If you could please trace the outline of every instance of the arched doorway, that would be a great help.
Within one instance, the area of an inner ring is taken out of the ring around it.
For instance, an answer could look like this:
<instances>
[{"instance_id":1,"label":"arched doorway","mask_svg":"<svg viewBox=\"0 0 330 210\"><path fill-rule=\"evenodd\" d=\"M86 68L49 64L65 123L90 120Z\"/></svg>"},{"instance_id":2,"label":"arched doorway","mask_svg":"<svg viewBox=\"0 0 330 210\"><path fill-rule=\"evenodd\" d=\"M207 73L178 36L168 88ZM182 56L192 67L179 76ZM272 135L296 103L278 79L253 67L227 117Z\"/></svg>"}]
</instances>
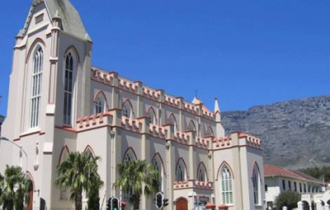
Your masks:
<instances>
[{"instance_id":1,"label":"arched doorway","mask_svg":"<svg viewBox=\"0 0 330 210\"><path fill-rule=\"evenodd\" d=\"M176 202L176 210L188 210L188 200L184 198L180 197L182 198L179 198Z\"/></svg>"},{"instance_id":2,"label":"arched doorway","mask_svg":"<svg viewBox=\"0 0 330 210\"><path fill-rule=\"evenodd\" d=\"M32 178L31 180L31 176L29 173L27 177L28 178L29 186L28 191L29 189L28 193L29 191L29 202L28 202L26 210L33 210L33 201L34 185Z\"/></svg>"},{"instance_id":3,"label":"arched doorway","mask_svg":"<svg viewBox=\"0 0 330 210\"><path fill-rule=\"evenodd\" d=\"M310 210L310 207L308 202L306 201L302 201L304 205L304 210Z\"/></svg>"}]
</instances>

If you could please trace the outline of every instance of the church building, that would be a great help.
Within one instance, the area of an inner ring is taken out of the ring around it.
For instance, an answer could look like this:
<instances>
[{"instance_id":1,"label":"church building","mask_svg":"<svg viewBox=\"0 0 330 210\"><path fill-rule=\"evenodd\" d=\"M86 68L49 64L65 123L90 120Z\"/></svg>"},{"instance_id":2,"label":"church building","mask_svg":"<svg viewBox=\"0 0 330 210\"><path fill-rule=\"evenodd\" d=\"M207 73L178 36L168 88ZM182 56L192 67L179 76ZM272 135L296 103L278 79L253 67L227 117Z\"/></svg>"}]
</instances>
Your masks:
<instances>
[{"instance_id":1,"label":"church building","mask_svg":"<svg viewBox=\"0 0 330 210\"><path fill-rule=\"evenodd\" d=\"M22 150L5 141L0 142L0 173L3 174L6 164L21 166L33 183L33 188L30 193L32 197L27 209L39 209L41 206L46 209L74 209L74 204L69 198L69 190L59 190L54 183L57 176L56 167L66 159L71 152L78 151L101 157L98 163L100 177L105 182L100 192L100 206L105 210L107 199L114 196L127 203L125 210L132 210L127 197L112 186L118 178L117 164L127 161L139 159L154 164L161 174L161 190L170 203L164 210L192 210L198 205L207 208L237 210L245 210L264 209L264 192L263 163L260 139L243 133L236 132L226 135L221 120L221 113L217 99L213 111L207 108L200 99L196 98L190 103L181 97L173 96L163 90L150 87L139 81L133 81L122 77L116 72L109 72L92 65L92 40L86 30L78 12L68 0L33 0L29 13L24 26L17 35L13 53L13 63L10 81L7 116L2 126L2 136L21 146ZM140 209L149 210L156 210L154 197L141 197Z\"/></svg>"}]
</instances>

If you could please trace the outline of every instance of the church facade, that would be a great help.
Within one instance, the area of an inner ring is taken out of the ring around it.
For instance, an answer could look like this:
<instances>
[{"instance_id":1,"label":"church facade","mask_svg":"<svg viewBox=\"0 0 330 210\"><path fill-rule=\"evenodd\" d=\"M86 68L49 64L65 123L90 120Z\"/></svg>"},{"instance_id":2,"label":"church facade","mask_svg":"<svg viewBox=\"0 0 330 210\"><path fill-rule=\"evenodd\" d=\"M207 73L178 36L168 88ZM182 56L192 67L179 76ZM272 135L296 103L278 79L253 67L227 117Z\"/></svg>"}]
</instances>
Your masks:
<instances>
[{"instance_id":1,"label":"church facade","mask_svg":"<svg viewBox=\"0 0 330 210\"><path fill-rule=\"evenodd\" d=\"M105 184L100 192L100 206L105 209L107 199L114 196L127 203L125 209L131 209L126 197L112 186L118 178L117 164L127 161L138 159L154 164L161 174L161 190L170 203L165 209L174 210L194 209L197 205L218 208L227 207L231 210L243 210L264 209L264 194L263 161L261 153L261 140L252 136L237 131L226 136L221 121L221 114L217 99L212 112L196 97L191 103L180 97L175 97L162 90L149 87L139 81L133 81L122 77L116 72L109 72L92 66L92 41L86 31L78 13L69 0L34 0L23 29L17 34L13 57L13 64L10 81L7 118L3 124L2 136L20 145L27 155L17 148L7 142L0 142L0 173L4 174L5 164L21 166L33 182L33 188L29 194L33 197L27 209L39 209L41 205L49 209L73 209L74 205L69 199L69 192L57 188L54 183L57 175L56 167L67 158L70 152L78 151L101 157L99 164L99 173ZM150 210L155 208L154 197L142 196L140 209Z\"/></svg>"}]
</instances>

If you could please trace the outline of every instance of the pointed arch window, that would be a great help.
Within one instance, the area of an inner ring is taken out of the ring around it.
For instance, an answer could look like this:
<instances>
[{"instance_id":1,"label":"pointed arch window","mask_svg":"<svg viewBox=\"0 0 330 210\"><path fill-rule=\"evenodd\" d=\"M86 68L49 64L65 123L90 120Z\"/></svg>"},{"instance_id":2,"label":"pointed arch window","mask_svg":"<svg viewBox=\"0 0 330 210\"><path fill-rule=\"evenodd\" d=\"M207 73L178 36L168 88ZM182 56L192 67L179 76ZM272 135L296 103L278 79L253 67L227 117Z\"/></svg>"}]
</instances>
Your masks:
<instances>
[{"instance_id":1,"label":"pointed arch window","mask_svg":"<svg viewBox=\"0 0 330 210\"><path fill-rule=\"evenodd\" d=\"M163 167L161 158L159 154L154 157L152 162L155 168L158 172L159 177L157 178L159 178L160 188L161 191L164 191L164 169Z\"/></svg>"},{"instance_id":2,"label":"pointed arch window","mask_svg":"<svg viewBox=\"0 0 330 210\"><path fill-rule=\"evenodd\" d=\"M177 132L178 130L178 126L175 116L174 117L173 112L169 117L167 121L167 123L172 124L170 125L174 125L174 131Z\"/></svg>"},{"instance_id":3,"label":"pointed arch window","mask_svg":"<svg viewBox=\"0 0 330 210\"><path fill-rule=\"evenodd\" d=\"M84 152L85 152L85 153L89 159L94 157L94 156L90 148L88 147L87 147Z\"/></svg>"},{"instance_id":4,"label":"pointed arch window","mask_svg":"<svg viewBox=\"0 0 330 210\"><path fill-rule=\"evenodd\" d=\"M37 127L39 124L40 107L41 91L42 76L43 64L43 52L41 47L40 46L36 52L35 52L33 65L32 80L32 87L31 102L31 106L30 127L32 128Z\"/></svg>"},{"instance_id":5,"label":"pointed arch window","mask_svg":"<svg viewBox=\"0 0 330 210\"><path fill-rule=\"evenodd\" d=\"M203 182L205 181L205 173L202 168L200 168L197 173L197 180Z\"/></svg>"},{"instance_id":6,"label":"pointed arch window","mask_svg":"<svg viewBox=\"0 0 330 210\"><path fill-rule=\"evenodd\" d=\"M226 164L222 169L221 172L221 176L222 194L222 202L225 204L232 204L233 202L233 197L232 180L232 175L230 170Z\"/></svg>"},{"instance_id":7,"label":"pointed arch window","mask_svg":"<svg viewBox=\"0 0 330 210\"><path fill-rule=\"evenodd\" d=\"M149 123L152 124L156 124L157 122L156 114L155 113L153 109L151 107L151 110L150 108L147 114L147 115L149 119Z\"/></svg>"},{"instance_id":8,"label":"pointed arch window","mask_svg":"<svg viewBox=\"0 0 330 210\"><path fill-rule=\"evenodd\" d=\"M191 131L196 131L196 127L194 122L195 121L191 120L188 125L188 129L186 130Z\"/></svg>"},{"instance_id":9,"label":"pointed arch window","mask_svg":"<svg viewBox=\"0 0 330 210\"><path fill-rule=\"evenodd\" d=\"M214 136L213 130L211 126L208 126L206 130L205 136Z\"/></svg>"},{"instance_id":10,"label":"pointed arch window","mask_svg":"<svg viewBox=\"0 0 330 210\"><path fill-rule=\"evenodd\" d=\"M182 160L182 159L177 163L176 170L176 181L178 182L182 182L186 180L186 173L185 166Z\"/></svg>"},{"instance_id":11,"label":"pointed arch window","mask_svg":"<svg viewBox=\"0 0 330 210\"><path fill-rule=\"evenodd\" d=\"M133 112L133 108L130 102L129 101L128 99L123 105L122 108L122 115L128 118L134 118Z\"/></svg>"},{"instance_id":12,"label":"pointed arch window","mask_svg":"<svg viewBox=\"0 0 330 210\"><path fill-rule=\"evenodd\" d=\"M128 150L124 156L124 162L128 161L126 162L128 162L136 160L136 157L132 148L128 149Z\"/></svg>"},{"instance_id":13,"label":"pointed arch window","mask_svg":"<svg viewBox=\"0 0 330 210\"><path fill-rule=\"evenodd\" d=\"M60 159L60 164L67 160L69 157L69 152L67 148L68 147L64 147L62 150L62 153ZM70 191L69 189L61 189L60 192L60 200L65 200L65 201L69 199L69 195Z\"/></svg>"},{"instance_id":14,"label":"pointed arch window","mask_svg":"<svg viewBox=\"0 0 330 210\"><path fill-rule=\"evenodd\" d=\"M70 126L72 125L72 107L73 89L73 77L74 71L73 73L74 65L74 61L71 53L69 53L66 57L65 63L64 82L64 124Z\"/></svg>"},{"instance_id":15,"label":"pointed arch window","mask_svg":"<svg viewBox=\"0 0 330 210\"><path fill-rule=\"evenodd\" d=\"M95 114L103 113L104 111L104 101L100 98L96 98L98 99L94 102L95 106Z\"/></svg>"},{"instance_id":16,"label":"pointed arch window","mask_svg":"<svg viewBox=\"0 0 330 210\"><path fill-rule=\"evenodd\" d=\"M197 180L201 182L207 182L207 180L208 180L205 166L203 162L202 161L199 165L198 169L197 170Z\"/></svg>"},{"instance_id":17,"label":"pointed arch window","mask_svg":"<svg viewBox=\"0 0 330 210\"><path fill-rule=\"evenodd\" d=\"M257 166L256 165L253 169L252 179L253 185L254 201L255 204L260 204L260 182L259 171Z\"/></svg>"}]
</instances>

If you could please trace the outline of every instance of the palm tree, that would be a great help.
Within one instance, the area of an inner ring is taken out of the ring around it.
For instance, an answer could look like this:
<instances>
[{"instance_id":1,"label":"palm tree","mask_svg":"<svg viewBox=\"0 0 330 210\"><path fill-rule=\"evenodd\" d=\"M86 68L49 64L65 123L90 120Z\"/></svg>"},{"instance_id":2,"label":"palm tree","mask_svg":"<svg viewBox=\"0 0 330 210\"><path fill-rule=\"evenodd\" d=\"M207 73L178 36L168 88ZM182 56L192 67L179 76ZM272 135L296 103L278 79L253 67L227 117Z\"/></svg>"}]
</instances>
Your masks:
<instances>
[{"instance_id":1,"label":"palm tree","mask_svg":"<svg viewBox=\"0 0 330 210\"><path fill-rule=\"evenodd\" d=\"M129 202L133 205L134 209L139 209L140 202L140 198L143 193L148 196L155 194L159 188L159 179L158 170L151 164L146 164L145 161L138 160L136 161L126 161L122 164L118 164L118 170L120 177L115 183L114 186L117 189L121 188L124 193L130 195ZM142 188L144 183L144 189Z\"/></svg>"},{"instance_id":2,"label":"palm tree","mask_svg":"<svg viewBox=\"0 0 330 210\"><path fill-rule=\"evenodd\" d=\"M3 202L2 198L3 190L2 191L3 188L4 178L1 174L0 172L0 206L2 206Z\"/></svg>"},{"instance_id":3,"label":"palm tree","mask_svg":"<svg viewBox=\"0 0 330 210\"><path fill-rule=\"evenodd\" d=\"M17 209L23 209L24 205L24 200L26 205L29 201L29 188L30 190L32 184L31 180L27 179L27 178L20 167L13 166L9 167L7 164L4 177L0 177L0 204L2 204L4 210L9 209L7 210Z\"/></svg>"},{"instance_id":4,"label":"palm tree","mask_svg":"<svg viewBox=\"0 0 330 210\"><path fill-rule=\"evenodd\" d=\"M61 189L65 189L70 188L71 194L70 199L75 202L75 210L82 210L82 193L85 189L88 195L91 191L98 191L103 184L103 183L100 179L97 169L98 169L97 162L100 158L98 157L91 157L84 153L75 152L70 154L67 160L63 162L57 167L58 177L55 182Z\"/></svg>"}]
</instances>

